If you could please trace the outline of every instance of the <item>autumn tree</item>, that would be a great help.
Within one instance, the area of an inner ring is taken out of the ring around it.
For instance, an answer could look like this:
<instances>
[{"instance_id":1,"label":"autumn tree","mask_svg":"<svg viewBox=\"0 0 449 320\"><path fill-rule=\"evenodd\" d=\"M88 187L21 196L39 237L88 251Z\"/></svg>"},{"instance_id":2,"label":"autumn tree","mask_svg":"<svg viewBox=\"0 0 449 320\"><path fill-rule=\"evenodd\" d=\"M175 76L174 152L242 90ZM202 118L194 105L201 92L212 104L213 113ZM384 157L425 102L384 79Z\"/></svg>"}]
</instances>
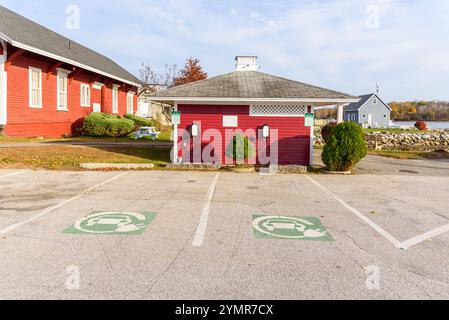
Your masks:
<instances>
[{"instance_id":1,"label":"autumn tree","mask_svg":"<svg viewBox=\"0 0 449 320\"><path fill-rule=\"evenodd\" d=\"M184 69L180 71L180 74L174 80L174 86L176 86L203 80L208 78L208 74L203 71L200 65L200 60L193 58L187 58Z\"/></svg>"}]
</instances>

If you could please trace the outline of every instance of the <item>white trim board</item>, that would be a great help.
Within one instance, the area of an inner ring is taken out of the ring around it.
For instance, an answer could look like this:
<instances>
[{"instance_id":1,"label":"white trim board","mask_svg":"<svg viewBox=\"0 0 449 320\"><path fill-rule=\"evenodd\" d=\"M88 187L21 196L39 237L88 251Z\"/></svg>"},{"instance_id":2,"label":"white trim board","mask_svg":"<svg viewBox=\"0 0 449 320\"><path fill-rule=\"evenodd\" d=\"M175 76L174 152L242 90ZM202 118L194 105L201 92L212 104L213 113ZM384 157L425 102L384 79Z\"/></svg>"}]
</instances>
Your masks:
<instances>
[{"instance_id":1,"label":"white trim board","mask_svg":"<svg viewBox=\"0 0 449 320\"><path fill-rule=\"evenodd\" d=\"M179 104L231 104L235 103L245 105L256 103L261 103L259 104L268 103L307 103L318 104L325 103L329 105L333 104L342 103L348 103L357 102L361 99L357 98L351 99L328 99L306 98L225 98L191 97L148 97L148 100L152 101L161 102L168 102L166 101L176 102Z\"/></svg>"}]
</instances>

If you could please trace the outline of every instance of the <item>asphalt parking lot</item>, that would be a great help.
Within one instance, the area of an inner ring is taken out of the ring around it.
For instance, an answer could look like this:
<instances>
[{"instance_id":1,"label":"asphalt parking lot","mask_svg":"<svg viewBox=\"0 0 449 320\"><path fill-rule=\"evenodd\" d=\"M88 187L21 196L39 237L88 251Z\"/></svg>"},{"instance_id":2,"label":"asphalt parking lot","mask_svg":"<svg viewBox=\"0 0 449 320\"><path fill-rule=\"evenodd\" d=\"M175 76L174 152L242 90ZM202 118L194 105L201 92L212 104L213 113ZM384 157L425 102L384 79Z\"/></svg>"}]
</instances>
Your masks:
<instances>
[{"instance_id":1,"label":"asphalt parking lot","mask_svg":"<svg viewBox=\"0 0 449 320\"><path fill-rule=\"evenodd\" d=\"M442 299L449 299L449 173L449 163L445 161L401 161L368 156L353 176L301 175L285 175L263 176L255 174L169 172L62 172L19 170L0 170L0 299Z\"/></svg>"}]
</instances>

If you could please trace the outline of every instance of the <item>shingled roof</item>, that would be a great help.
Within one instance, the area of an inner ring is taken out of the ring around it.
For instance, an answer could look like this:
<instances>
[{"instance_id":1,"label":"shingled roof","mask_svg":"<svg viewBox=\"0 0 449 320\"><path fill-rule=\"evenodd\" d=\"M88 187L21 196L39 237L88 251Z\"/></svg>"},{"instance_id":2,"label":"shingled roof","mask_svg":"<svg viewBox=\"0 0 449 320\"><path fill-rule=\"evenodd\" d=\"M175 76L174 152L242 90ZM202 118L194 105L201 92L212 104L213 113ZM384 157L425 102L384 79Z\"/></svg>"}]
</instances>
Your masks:
<instances>
[{"instance_id":1,"label":"shingled roof","mask_svg":"<svg viewBox=\"0 0 449 320\"><path fill-rule=\"evenodd\" d=\"M155 99L160 98L163 100L181 100L178 98L194 98L253 99L283 99L290 100L299 99L345 100L358 101L356 97L343 93L322 88L256 71L237 71L231 73L192 83L171 88L167 90L160 91L152 95Z\"/></svg>"},{"instance_id":2,"label":"shingled roof","mask_svg":"<svg viewBox=\"0 0 449 320\"><path fill-rule=\"evenodd\" d=\"M382 100L377 94L373 93L372 94L368 94L359 96L360 100L359 102L355 102L348 105L344 107L344 111L358 111L361 107L365 105L371 97L375 97L388 108L391 109L389 105Z\"/></svg>"},{"instance_id":3,"label":"shingled roof","mask_svg":"<svg viewBox=\"0 0 449 320\"><path fill-rule=\"evenodd\" d=\"M86 47L40 25L0 5L0 37L12 45L19 48L46 56L63 62L68 63L93 72L133 85L139 85L139 80L119 65L110 59Z\"/></svg>"},{"instance_id":4,"label":"shingled roof","mask_svg":"<svg viewBox=\"0 0 449 320\"><path fill-rule=\"evenodd\" d=\"M359 102L352 103L344 107L344 110L347 111L358 111L371 97L375 94L369 94L365 95L359 96L360 100Z\"/></svg>"}]
</instances>

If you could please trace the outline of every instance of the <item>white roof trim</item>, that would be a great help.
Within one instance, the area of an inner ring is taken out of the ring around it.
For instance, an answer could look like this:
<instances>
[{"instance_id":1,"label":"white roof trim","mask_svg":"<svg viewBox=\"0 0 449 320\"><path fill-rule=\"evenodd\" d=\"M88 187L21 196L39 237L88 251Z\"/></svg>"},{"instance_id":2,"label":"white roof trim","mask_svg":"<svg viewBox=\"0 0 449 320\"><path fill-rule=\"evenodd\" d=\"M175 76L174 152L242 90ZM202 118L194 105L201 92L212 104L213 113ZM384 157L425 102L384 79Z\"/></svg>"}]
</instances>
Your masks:
<instances>
[{"instance_id":1,"label":"white roof trim","mask_svg":"<svg viewBox=\"0 0 449 320\"><path fill-rule=\"evenodd\" d=\"M199 97L148 97L149 101L154 101L193 102L232 102L253 103L251 102L266 103L274 102L278 103L280 102L293 103L348 103L357 102L361 99L357 98L349 99L337 99L307 98L221 98Z\"/></svg>"},{"instance_id":2,"label":"white roof trim","mask_svg":"<svg viewBox=\"0 0 449 320\"><path fill-rule=\"evenodd\" d=\"M14 46L34 53L41 55L63 62L67 63L86 70L108 77L134 86L140 87L140 84L127 80L121 78L108 73L86 65L80 63L73 60L62 57L55 54L50 53L46 51L35 48L21 43L13 40L6 36L2 33L0 33L0 37Z\"/></svg>"}]
</instances>

